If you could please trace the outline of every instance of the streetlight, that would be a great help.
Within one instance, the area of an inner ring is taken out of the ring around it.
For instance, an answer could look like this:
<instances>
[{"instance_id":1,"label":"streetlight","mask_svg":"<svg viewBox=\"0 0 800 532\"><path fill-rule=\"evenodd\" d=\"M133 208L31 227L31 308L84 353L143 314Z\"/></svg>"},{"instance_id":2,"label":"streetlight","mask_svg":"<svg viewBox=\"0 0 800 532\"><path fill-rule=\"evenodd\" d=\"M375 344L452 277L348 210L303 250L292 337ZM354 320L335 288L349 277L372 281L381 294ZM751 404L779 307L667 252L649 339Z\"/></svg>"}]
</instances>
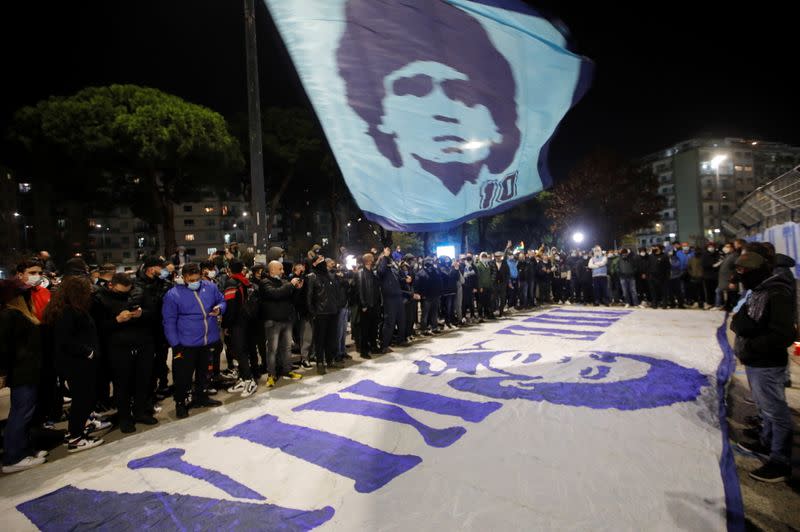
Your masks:
<instances>
[{"instance_id":1,"label":"streetlight","mask_svg":"<svg viewBox=\"0 0 800 532\"><path fill-rule=\"evenodd\" d=\"M572 234L572 239L575 244L581 244L585 239L585 237L583 233L579 232L576 232Z\"/></svg>"},{"instance_id":2,"label":"streetlight","mask_svg":"<svg viewBox=\"0 0 800 532\"><path fill-rule=\"evenodd\" d=\"M676 237L676 233L672 232L673 233L669 233L669 237L672 239L674 239Z\"/></svg>"},{"instance_id":3,"label":"streetlight","mask_svg":"<svg viewBox=\"0 0 800 532\"><path fill-rule=\"evenodd\" d=\"M722 224L721 209L722 194L721 189L720 182L719 167L722 162L727 159L727 155L721 154L712 158L711 163L711 167L715 170L716 174L716 181L718 200L718 211L717 216L719 226Z\"/></svg>"}]
</instances>

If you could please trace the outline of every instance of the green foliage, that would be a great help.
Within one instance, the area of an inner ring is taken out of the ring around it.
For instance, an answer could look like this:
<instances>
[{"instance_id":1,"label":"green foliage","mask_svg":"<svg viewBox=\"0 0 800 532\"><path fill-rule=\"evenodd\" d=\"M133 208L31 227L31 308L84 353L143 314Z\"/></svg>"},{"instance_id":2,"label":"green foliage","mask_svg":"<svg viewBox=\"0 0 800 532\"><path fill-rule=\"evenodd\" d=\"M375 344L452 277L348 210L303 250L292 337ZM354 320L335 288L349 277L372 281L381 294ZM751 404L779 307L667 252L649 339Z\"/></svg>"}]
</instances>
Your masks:
<instances>
[{"instance_id":1,"label":"green foliage","mask_svg":"<svg viewBox=\"0 0 800 532\"><path fill-rule=\"evenodd\" d=\"M238 141L229 132L225 119L219 113L155 89L127 84L86 88L69 97L55 96L19 110L15 115L10 137L30 155L23 166L34 177L55 181L60 192L69 195L77 193L88 202L97 201L96 193L111 190L116 198L129 204L133 201L134 212L150 222L165 222L172 202L189 199L191 193L207 187L230 188L231 180L244 166ZM71 178L80 178L82 186L77 185ZM175 235L167 235L168 245Z\"/></svg>"},{"instance_id":2,"label":"green foliage","mask_svg":"<svg viewBox=\"0 0 800 532\"><path fill-rule=\"evenodd\" d=\"M392 232L392 243L393 241L392 251L394 251L397 246L400 246L403 254L410 253L419 256L423 254L423 242L418 233L400 232Z\"/></svg>"}]
</instances>

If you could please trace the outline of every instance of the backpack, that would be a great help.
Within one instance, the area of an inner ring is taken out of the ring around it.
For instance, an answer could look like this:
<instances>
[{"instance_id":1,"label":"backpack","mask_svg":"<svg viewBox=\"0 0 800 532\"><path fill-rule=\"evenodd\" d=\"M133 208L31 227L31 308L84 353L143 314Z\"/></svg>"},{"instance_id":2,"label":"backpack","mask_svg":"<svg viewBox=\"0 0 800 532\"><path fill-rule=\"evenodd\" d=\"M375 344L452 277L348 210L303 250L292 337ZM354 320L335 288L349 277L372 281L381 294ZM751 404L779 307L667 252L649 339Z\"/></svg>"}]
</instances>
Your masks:
<instances>
[{"instance_id":1,"label":"backpack","mask_svg":"<svg viewBox=\"0 0 800 532\"><path fill-rule=\"evenodd\" d=\"M242 315L246 321L252 321L258 318L260 309L259 291L257 286L251 283L248 287L240 284L240 289L244 289L243 292L244 301L241 310Z\"/></svg>"}]
</instances>

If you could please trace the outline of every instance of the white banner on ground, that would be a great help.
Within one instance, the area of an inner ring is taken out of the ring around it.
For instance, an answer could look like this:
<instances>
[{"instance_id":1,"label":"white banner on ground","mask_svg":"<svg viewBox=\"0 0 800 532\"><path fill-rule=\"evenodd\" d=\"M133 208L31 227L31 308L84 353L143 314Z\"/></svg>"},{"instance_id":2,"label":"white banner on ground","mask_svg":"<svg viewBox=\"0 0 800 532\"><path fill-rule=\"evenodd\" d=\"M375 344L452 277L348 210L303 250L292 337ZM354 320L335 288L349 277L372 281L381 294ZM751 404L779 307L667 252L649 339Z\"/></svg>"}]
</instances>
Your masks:
<instances>
[{"instance_id":1,"label":"white banner on ground","mask_svg":"<svg viewBox=\"0 0 800 532\"><path fill-rule=\"evenodd\" d=\"M333 530L655 530L736 528L741 522L741 501L726 436L720 393L729 368L730 354L717 343L722 314L691 311L599 311L592 307L562 307L458 332L322 377L310 376L297 383L173 423L22 473L0 479L4 530L128 529Z\"/></svg>"}]
</instances>

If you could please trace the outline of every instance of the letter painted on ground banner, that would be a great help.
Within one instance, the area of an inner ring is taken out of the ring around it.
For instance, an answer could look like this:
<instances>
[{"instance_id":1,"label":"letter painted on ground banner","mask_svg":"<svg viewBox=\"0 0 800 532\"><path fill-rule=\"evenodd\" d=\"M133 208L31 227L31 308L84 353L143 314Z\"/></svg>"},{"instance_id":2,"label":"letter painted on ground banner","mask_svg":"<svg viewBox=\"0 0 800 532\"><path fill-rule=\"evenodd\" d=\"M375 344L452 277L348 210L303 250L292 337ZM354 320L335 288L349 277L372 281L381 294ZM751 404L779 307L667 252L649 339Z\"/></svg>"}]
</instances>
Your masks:
<instances>
[{"instance_id":1,"label":"letter painted on ground banner","mask_svg":"<svg viewBox=\"0 0 800 532\"><path fill-rule=\"evenodd\" d=\"M437 394L382 385L370 380L364 380L340 391L382 400L404 406L448 416L455 416L467 421L475 423L480 422L489 415L502 407L500 402L482 402L459 399Z\"/></svg>"},{"instance_id":2,"label":"letter painted on ground banner","mask_svg":"<svg viewBox=\"0 0 800 532\"><path fill-rule=\"evenodd\" d=\"M412 417L403 409L397 406L370 401L343 398L337 394L331 394L294 408L294 411L310 410L327 412L344 413L374 418L408 425L416 429L429 446L443 448L451 445L466 433L466 429L459 426L439 429L428 426Z\"/></svg>"},{"instance_id":3,"label":"letter painted on ground banner","mask_svg":"<svg viewBox=\"0 0 800 532\"><path fill-rule=\"evenodd\" d=\"M231 478L223 473L186 462L182 458L186 451L178 448L172 448L160 453L143 458L133 460L128 463L128 467L133 470L147 468L165 469L189 476L204 481L237 498L259 500L265 500L265 497Z\"/></svg>"},{"instance_id":4,"label":"letter painted on ground banner","mask_svg":"<svg viewBox=\"0 0 800 532\"><path fill-rule=\"evenodd\" d=\"M122 493L78 488L68 485L56 491L18 505L18 509L40 530L58 532L66 530L106 530L110 531L137 530L177 531L198 530L228 531L261 530L296 532L311 530L330 520L334 514L334 509L330 507L310 511L285 508L270 504L214 499L189 495L158 492Z\"/></svg>"},{"instance_id":5,"label":"letter painted on ground banner","mask_svg":"<svg viewBox=\"0 0 800 532\"><path fill-rule=\"evenodd\" d=\"M214 434L219 437L238 437L257 444L276 449L323 468L354 480L356 492L364 493L375 491L420 463L422 458L412 455L397 455L373 448L347 438L315 429L283 423L275 416L267 414L258 418L249 420L224 431Z\"/></svg>"},{"instance_id":6,"label":"letter painted on ground banner","mask_svg":"<svg viewBox=\"0 0 800 532\"><path fill-rule=\"evenodd\" d=\"M586 319L583 317L565 317L541 315L527 318L522 321L525 323L539 323L553 325L564 325L587 326L600 327L605 328L614 324L617 320L610 319L606 320L590 319Z\"/></svg>"},{"instance_id":7,"label":"letter painted on ground banner","mask_svg":"<svg viewBox=\"0 0 800 532\"><path fill-rule=\"evenodd\" d=\"M623 317L631 313L633 311L615 310L601 310L579 309L553 309L550 312L556 313L573 314L605 315L609 317Z\"/></svg>"},{"instance_id":8,"label":"letter painted on ground banner","mask_svg":"<svg viewBox=\"0 0 800 532\"><path fill-rule=\"evenodd\" d=\"M496 332L495 334L511 335L516 336L531 335L553 337L584 341L593 341L603 334L603 331L588 331L569 329L559 329L553 328L533 327L522 325L512 325Z\"/></svg>"}]
</instances>

